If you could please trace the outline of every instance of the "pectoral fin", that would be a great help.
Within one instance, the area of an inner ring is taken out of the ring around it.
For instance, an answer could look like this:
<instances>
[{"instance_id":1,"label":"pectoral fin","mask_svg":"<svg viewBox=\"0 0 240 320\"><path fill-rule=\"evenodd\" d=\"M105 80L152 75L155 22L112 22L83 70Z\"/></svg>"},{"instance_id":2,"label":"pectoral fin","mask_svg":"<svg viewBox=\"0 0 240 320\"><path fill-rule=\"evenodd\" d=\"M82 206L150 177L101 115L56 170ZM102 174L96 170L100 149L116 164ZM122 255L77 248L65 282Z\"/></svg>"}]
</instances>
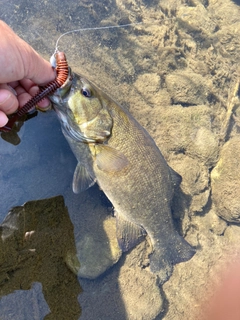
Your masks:
<instances>
[{"instance_id":1,"label":"pectoral fin","mask_svg":"<svg viewBox=\"0 0 240 320\"><path fill-rule=\"evenodd\" d=\"M110 172L120 171L121 170L127 166L129 162L125 155L119 151L113 148L106 145L104 145L98 144L100 145L95 145L96 157L96 163L99 169L103 171Z\"/></svg>"},{"instance_id":2,"label":"pectoral fin","mask_svg":"<svg viewBox=\"0 0 240 320\"><path fill-rule=\"evenodd\" d=\"M142 227L135 224L123 218L116 213L115 213L117 221L117 237L118 243L123 252L125 252L129 250L134 247L141 242L146 235L146 232Z\"/></svg>"},{"instance_id":3,"label":"pectoral fin","mask_svg":"<svg viewBox=\"0 0 240 320\"><path fill-rule=\"evenodd\" d=\"M76 194L86 190L95 184L96 180L90 176L88 172L85 168L85 167L78 163L75 170L73 178L72 188L74 193L76 193Z\"/></svg>"}]
</instances>

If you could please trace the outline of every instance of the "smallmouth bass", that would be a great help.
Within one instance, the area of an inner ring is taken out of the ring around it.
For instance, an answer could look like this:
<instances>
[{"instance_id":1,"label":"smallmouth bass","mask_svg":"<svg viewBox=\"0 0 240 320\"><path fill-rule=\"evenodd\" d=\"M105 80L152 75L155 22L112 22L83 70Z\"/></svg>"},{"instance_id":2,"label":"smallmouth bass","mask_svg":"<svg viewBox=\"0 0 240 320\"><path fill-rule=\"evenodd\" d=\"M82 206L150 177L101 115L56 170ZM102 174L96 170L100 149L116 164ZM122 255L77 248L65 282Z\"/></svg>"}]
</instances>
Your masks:
<instances>
[{"instance_id":1,"label":"smallmouth bass","mask_svg":"<svg viewBox=\"0 0 240 320\"><path fill-rule=\"evenodd\" d=\"M172 218L171 205L175 186L180 184L181 178L174 170L169 167L154 141L148 133L133 117L129 112L121 107L107 95L85 78L70 71L69 79L64 86L56 91L50 98L60 120L63 133L78 161L73 180L73 191L77 193L86 189L96 182L113 204L117 221L117 236L119 244L123 251L127 251L137 244L147 232L151 240L153 251L150 256L150 270L157 274L162 284L171 276L174 264L188 260L195 254L194 250L175 229Z\"/></svg>"}]
</instances>

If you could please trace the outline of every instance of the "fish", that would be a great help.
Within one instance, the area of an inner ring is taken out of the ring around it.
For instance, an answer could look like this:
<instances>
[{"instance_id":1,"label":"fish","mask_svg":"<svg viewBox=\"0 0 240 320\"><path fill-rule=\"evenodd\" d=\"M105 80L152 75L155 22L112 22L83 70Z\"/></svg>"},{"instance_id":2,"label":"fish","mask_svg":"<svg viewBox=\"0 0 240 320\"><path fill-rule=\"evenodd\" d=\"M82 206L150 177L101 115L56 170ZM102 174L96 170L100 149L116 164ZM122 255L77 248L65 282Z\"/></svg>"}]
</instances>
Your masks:
<instances>
[{"instance_id":1,"label":"fish","mask_svg":"<svg viewBox=\"0 0 240 320\"><path fill-rule=\"evenodd\" d=\"M191 259L196 250L179 234L174 225L171 208L172 201L175 188L181 184L181 176L168 165L161 152L150 135L135 119L131 114L85 77L71 71L67 85L59 89L50 97L61 124L62 131L72 150L78 162L73 179L73 192L78 193L97 183L114 207L114 214L116 218L118 243L123 252L130 250L148 234L153 249L150 255L150 270L157 275L160 283L166 282L172 274L174 265Z\"/></svg>"}]
</instances>

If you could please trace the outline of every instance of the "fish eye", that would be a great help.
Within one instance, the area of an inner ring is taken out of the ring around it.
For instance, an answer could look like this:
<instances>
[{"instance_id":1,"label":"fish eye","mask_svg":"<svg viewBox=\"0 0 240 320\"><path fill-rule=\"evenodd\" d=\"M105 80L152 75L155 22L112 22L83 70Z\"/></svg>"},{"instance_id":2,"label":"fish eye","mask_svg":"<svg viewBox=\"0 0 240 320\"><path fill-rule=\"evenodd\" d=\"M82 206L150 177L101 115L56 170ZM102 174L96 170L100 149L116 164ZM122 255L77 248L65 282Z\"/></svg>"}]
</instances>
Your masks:
<instances>
[{"instance_id":1,"label":"fish eye","mask_svg":"<svg viewBox=\"0 0 240 320\"><path fill-rule=\"evenodd\" d=\"M83 96L88 97L88 98L91 97L91 91L90 90L86 88L82 88L81 92Z\"/></svg>"}]
</instances>

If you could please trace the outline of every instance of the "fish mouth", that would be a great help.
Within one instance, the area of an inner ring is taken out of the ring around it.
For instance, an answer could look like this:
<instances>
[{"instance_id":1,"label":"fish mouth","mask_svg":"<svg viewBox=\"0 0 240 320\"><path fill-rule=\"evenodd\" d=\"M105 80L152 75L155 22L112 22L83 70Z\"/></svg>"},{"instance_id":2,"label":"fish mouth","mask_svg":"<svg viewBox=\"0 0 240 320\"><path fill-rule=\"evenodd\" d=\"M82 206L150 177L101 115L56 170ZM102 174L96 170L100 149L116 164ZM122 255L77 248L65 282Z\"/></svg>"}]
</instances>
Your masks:
<instances>
[{"instance_id":1,"label":"fish mouth","mask_svg":"<svg viewBox=\"0 0 240 320\"><path fill-rule=\"evenodd\" d=\"M70 67L68 69L68 76L66 80L63 85L59 88L53 93L48 96L51 101L53 104L58 106L59 107L65 103L68 99L68 97L71 92L73 82L75 75L72 71ZM53 109L56 110L56 107Z\"/></svg>"}]
</instances>

